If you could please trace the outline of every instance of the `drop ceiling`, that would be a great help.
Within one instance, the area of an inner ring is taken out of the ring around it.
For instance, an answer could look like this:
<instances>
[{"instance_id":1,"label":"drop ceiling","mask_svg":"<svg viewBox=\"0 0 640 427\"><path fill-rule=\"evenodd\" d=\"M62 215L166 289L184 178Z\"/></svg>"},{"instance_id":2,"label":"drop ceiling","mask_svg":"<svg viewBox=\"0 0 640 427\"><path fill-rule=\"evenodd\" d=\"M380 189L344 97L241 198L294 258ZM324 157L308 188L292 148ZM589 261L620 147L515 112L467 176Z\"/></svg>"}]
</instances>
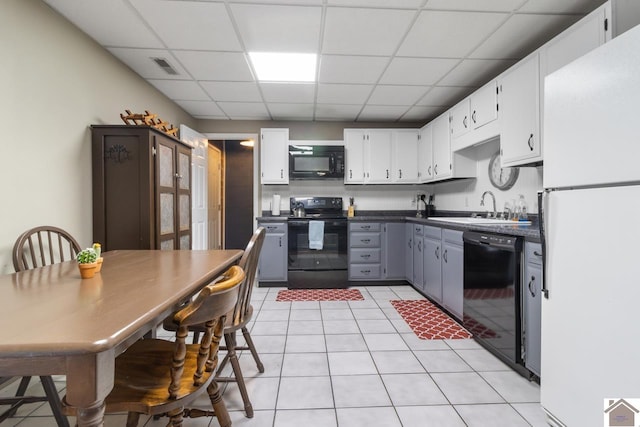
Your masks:
<instances>
[{"instance_id":1,"label":"drop ceiling","mask_svg":"<svg viewBox=\"0 0 640 427\"><path fill-rule=\"evenodd\" d=\"M222 120L265 120L427 122L600 5L604 0L238 0L213 1L198 0L43 0L195 118ZM251 51L318 53L317 83L265 83L256 81L246 54ZM152 59L165 59L177 73L169 74Z\"/></svg>"}]
</instances>

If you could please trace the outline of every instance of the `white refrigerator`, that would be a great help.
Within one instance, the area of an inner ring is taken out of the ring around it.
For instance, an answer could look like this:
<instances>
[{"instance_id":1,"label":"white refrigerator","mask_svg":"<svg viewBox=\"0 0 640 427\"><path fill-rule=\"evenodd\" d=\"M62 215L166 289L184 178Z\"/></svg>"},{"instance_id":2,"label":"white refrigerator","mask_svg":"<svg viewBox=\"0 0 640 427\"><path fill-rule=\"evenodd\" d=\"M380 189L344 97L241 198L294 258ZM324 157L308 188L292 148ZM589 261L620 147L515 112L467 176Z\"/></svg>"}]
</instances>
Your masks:
<instances>
[{"instance_id":1,"label":"white refrigerator","mask_svg":"<svg viewBox=\"0 0 640 427\"><path fill-rule=\"evenodd\" d=\"M550 425L565 425L571 427L610 426L605 408L609 399L640 399L640 28L636 27L547 77L545 85L544 126L544 191L539 202L545 251L544 268L546 295L542 300L541 401ZM640 425L640 413L636 413L634 426Z\"/></svg>"}]
</instances>

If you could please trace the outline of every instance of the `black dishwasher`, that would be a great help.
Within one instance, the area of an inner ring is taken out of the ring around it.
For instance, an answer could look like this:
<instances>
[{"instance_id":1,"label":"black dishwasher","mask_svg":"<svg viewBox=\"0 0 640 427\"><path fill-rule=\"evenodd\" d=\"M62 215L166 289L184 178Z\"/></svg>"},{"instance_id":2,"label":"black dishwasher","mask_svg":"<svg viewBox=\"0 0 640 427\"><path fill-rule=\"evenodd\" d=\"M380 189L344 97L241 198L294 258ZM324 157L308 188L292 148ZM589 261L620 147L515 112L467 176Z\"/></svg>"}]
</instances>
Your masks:
<instances>
[{"instance_id":1,"label":"black dishwasher","mask_svg":"<svg viewBox=\"0 0 640 427\"><path fill-rule=\"evenodd\" d=\"M472 231L467 231L463 233L464 251L464 289L463 322L464 326L480 344L514 369L524 375L528 374L523 366L521 340L522 333L520 284L521 280L521 256L523 243L520 237Z\"/></svg>"}]
</instances>

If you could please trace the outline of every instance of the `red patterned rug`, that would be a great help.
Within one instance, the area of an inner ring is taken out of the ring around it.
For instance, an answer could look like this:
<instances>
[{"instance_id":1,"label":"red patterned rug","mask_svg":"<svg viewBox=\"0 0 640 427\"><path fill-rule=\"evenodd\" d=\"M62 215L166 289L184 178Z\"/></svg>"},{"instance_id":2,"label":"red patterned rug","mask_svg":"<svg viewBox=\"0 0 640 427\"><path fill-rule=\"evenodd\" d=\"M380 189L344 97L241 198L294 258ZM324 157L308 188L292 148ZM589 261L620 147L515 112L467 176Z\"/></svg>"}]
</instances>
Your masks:
<instances>
[{"instance_id":1,"label":"red patterned rug","mask_svg":"<svg viewBox=\"0 0 640 427\"><path fill-rule=\"evenodd\" d=\"M420 339L457 339L472 338L471 334L428 300L392 300L390 302L411 328Z\"/></svg>"},{"instance_id":2,"label":"red patterned rug","mask_svg":"<svg viewBox=\"0 0 640 427\"><path fill-rule=\"evenodd\" d=\"M294 289L292 290L289 289L285 290L280 290L275 301L347 301L364 300L364 298L358 289Z\"/></svg>"}]
</instances>

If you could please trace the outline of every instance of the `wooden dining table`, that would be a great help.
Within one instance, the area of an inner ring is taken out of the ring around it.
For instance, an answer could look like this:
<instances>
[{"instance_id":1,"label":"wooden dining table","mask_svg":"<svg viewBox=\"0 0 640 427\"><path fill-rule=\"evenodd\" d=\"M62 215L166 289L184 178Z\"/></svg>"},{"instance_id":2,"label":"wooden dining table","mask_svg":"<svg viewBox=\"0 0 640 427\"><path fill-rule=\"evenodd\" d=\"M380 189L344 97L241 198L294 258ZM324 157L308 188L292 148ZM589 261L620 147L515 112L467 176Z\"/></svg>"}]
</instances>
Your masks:
<instances>
[{"instance_id":1,"label":"wooden dining table","mask_svg":"<svg viewBox=\"0 0 640 427\"><path fill-rule=\"evenodd\" d=\"M204 286L238 261L242 254L241 250L117 250L104 253L102 271L90 279L82 279L75 261L65 262L0 277L0 376L66 375L66 402L77 409L77 426L104 426L104 400L114 386L114 359L136 341L151 331L167 316Z\"/></svg>"}]
</instances>

